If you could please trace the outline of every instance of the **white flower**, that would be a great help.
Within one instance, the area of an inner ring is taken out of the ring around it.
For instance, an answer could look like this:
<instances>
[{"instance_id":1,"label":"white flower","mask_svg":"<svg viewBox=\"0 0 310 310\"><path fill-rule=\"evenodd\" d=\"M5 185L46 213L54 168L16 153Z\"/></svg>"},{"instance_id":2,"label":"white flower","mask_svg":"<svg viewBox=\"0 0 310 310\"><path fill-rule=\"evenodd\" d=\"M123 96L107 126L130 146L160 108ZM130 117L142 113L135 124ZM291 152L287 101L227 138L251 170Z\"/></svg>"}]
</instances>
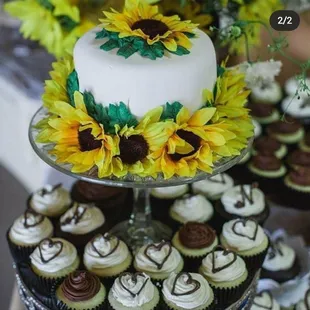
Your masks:
<instances>
[{"instance_id":1,"label":"white flower","mask_svg":"<svg viewBox=\"0 0 310 310\"><path fill-rule=\"evenodd\" d=\"M280 61L269 60L269 61L251 63L245 62L239 65L239 71L246 73L245 80L247 84L247 87L251 89L255 87L256 88L262 87L264 85L269 84L274 82L276 76L278 76L281 70L282 62Z\"/></svg>"}]
</instances>

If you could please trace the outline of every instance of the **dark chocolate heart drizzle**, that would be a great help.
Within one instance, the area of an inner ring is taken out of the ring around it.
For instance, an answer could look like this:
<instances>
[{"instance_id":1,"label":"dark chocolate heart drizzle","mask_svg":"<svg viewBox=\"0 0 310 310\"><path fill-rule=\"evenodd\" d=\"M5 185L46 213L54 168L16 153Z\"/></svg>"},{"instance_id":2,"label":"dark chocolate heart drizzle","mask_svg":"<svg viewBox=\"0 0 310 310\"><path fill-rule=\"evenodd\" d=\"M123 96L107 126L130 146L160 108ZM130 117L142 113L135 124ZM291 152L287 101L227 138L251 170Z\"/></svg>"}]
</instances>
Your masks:
<instances>
[{"instance_id":1,"label":"dark chocolate heart drizzle","mask_svg":"<svg viewBox=\"0 0 310 310\"><path fill-rule=\"evenodd\" d=\"M75 210L72 216L71 217L69 216L64 219L61 223L61 226L67 225L72 223L73 222L74 224L78 224L79 222L83 217L87 209L86 207L82 206L81 205L77 203L75 207ZM78 210L82 209L82 211L81 212Z\"/></svg>"},{"instance_id":2,"label":"dark chocolate heart drizzle","mask_svg":"<svg viewBox=\"0 0 310 310\"><path fill-rule=\"evenodd\" d=\"M273 298L270 292L268 291L263 291L259 293L255 296L259 297L263 297L264 294L267 294L269 298L270 304L270 306L266 306L261 304L254 300L256 299L254 297L253 305L255 305L263 309L270 310L272 310L273 306Z\"/></svg>"},{"instance_id":3,"label":"dark chocolate heart drizzle","mask_svg":"<svg viewBox=\"0 0 310 310\"><path fill-rule=\"evenodd\" d=\"M100 234L94 237L91 241L91 245L93 249L101 258L105 258L107 257L116 251L120 243L120 239L115 236L108 234L110 233L105 233L104 235ZM116 239L116 243L114 247L111 250L111 251L104 255L96 248L95 244L95 240L99 238L99 237L104 239L107 241L111 241L114 239Z\"/></svg>"},{"instance_id":4,"label":"dark chocolate heart drizzle","mask_svg":"<svg viewBox=\"0 0 310 310\"><path fill-rule=\"evenodd\" d=\"M217 273L231 266L237 259L237 254L234 252L219 245L213 249L210 255L212 256L212 273ZM216 267L215 264L215 252L220 250L222 251L224 256L226 256L230 254L233 254L233 260L230 262L220 267Z\"/></svg>"},{"instance_id":5,"label":"dark chocolate heart drizzle","mask_svg":"<svg viewBox=\"0 0 310 310\"><path fill-rule=\"evenodd\" d=\"M58 184L57 184L50 189L52 190L47 190L46 188L42 188L40 192L40 194L43 198L46 194L50 194L52 193L57 189L61 187L63 185L60 183Z\"/></svg>"},{"instance_id":6,"label":"dark chocolate heart drizzle","mask_svg":"<svg viewBox=\"0 0 310 310\"><path fill-rule=\"evenodd\" d=\"M272 260L274 258L278 255L282 256L284 255L280 247L280 245L283 241L282 239L278 239L270 243L268 251L267 258L268 260Z\"/></svg>"},{"instance_id":7,"label":"dark chocolate heart drizzle","mask_svg":"<svg viewBox=\"0 0 310 310\"><path fill-rule=\"evenodd\" d=\"M40 255L41 261L46 264L47 263L51 261L55 258L62 252L63 248L63 242L59 240L55 241L49 238L46 238L41 241L38 247ZM42 252L42 248L41 248L44 243L48 242L49 249L58 244L61 246L60 247L59 251L54 254L51 258L47 259L45 259L43 254Z\"/></svg>"},{"instance_id":8,"label":"dark chocolate heart drizzle","mask_svg":"<svg viewBox=\"0 0 310 310\"><path fill-rule=\"evenodd\" d=\"M168 259L172 252L172 248L171 243L163 240L158 244L151 244L147 245L144 251L144 255L153 263L156 265L158 270L162 269L163 266ZM162 251L161 250L164 246L168 246L169 248L169 250L167 254L162 261L163 262L158 262L153 259L149 254L148 256L148 250L152 248L153 248L158 251Z\"/></svg>"},{"instance_id":9,"label":"dark chocolate heart drizzle","mask_svg":"<svg viewBox=\"0 0 310 310\"><path fill-rule=\"evenodd\" d=\"M256 239L258 231L258 225L256 221L251 219L239 219L237 220L236 220L232 227L232 230L236 235L247 238L250 240L254 241ZM236 229L237 224L241 223L245 228L247 223L248 222L250 221L254 222L255 226L255 228L253 236L248 236L242 233L239 233Z\"/></svg>"},{"instance_id":10,"label":"dark chocolate heart drizzle","mask_svg":"<svg viewBox=\"0 0 310 310\"><path fill-rule=\"evenodd\" d=\"M173 285L172 289L171 294L177 296L182 296L189 295L195 292L199 289L201 285L200 282L192 278L191 274L187 272L180 272L180 273L176 275ZM176 287L178 279L185 274L188 277L185 283L189 285L193 284L194 286L194 288L189 290L189 291L182 293L177 293L176 291Z\"/></svg>"},{"instance_id":11,"label":"dark chocolate heart drizzle","mask_svg":"<svg viewBox=\"0 0 310 310\"><path fill-rule=\"evenodd\" d=\"M122 288L128 292L129 292L132 297L135 297L139 295L146 285L149 279L150 278L146 278L145 274L141 273L143 272L138 272L134 273L124 272L119 277L119 281ZM137 283L137 279L138 277L142 277L145 279L142 286L141 287L137 293L132 292L132 291L125 286L122 280L123 277L128 276L128 275L131 276L131 279L134 283L135 284Z\"/></svg>"},{"instance_id":12,"label":"dark chocolate heart drizzle","mask_svg":"<svg viewBox=\"0 0 310 310\"><path fill-rule=\"evenodd\" d=\"M247 201L251 204L253 204L254 203L253 198L253 190L254 188L258 188L258 183L253 183L250 187L250 194L248 195L245 189L244 185L240 185L240 190L242 199L240 202L240 200L235 203L235 207L239 209L245 207L246 200Z\"/></svg>"},{"instance_id":13,"label":"dark chocolate heart drizzle","mask_svg":"<svg viewBox=\"0 0 310 310\"><path fill-rule=\"evenodd\" d=\"M23 224L25 228L29 228L37 226L43 222L44 220L44 216L31 209L27 209L24 213L23 218L24 216L24 219ZM29 215L33 215L34 219L34 223L33 224L29 224L28 222L29 218ZM38 221L35 220L38 219Z\"/></svg>"}]
</instances>

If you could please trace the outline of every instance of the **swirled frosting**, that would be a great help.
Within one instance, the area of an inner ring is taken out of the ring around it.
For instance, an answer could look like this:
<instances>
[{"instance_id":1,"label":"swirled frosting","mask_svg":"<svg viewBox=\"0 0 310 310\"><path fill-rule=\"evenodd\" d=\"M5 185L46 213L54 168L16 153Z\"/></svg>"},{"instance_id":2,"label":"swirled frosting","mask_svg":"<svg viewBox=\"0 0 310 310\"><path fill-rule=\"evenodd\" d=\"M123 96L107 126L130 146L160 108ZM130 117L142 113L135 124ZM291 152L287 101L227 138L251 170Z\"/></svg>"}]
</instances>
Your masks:
<instances>
[{"instance_id":1,"label":"swirled frosting","mask_svg":"<svg viewBox=\"0 0 310 310\"><path fill-rule=\"evenodd\" d=\"M51 222L48 218L30 210L28 210L21 216L16 219L13 224L10 230L9 234L10 238L14 243L28 245L34 245L38 244L41 240L52 236L53 232L53 226Z\"/></svg>"},{"instance_id":2,"label":"swirled frosting","mask_svg":"<svg viewBox=\"0 0 310 310\"><path fill-rule=\"evenodd\" d=\"M163 282L163 287L162 291L165 299L179 307L183 309L195 309L209 303L211 298L213 301L213 293L207 281L200 274L194 273L189 273L183 272L179 274L171 273L169 277Z\"/></svg>"},{"instance_id":3,"label":"swirled frosting","mask_svg":"<svg viewBox=\"0 0 310 310\"><path fill-rule=\"evenodd\" d=\"M260 189L256 188L252 188L251 185L243 185L243 187L247 196L251 196L252 191L252 201L249 201L249 199L244 199L244 206L238 206L238 202L243 201L243 197L242 192L240 186L235 186L225 192L221 198L221 201L224 208L228 213L241 216L246 217L259 214L264 211L265 207L265 198L264 194Z\"/></svg>"},{"instance_id":4,"label":"swirled frosting","mask_svg":"<svg viewBox=\"0 0 310 310\"><path fill-rule=\"evenodd\" d=\"M129 254L129 251L127 245L116 237L112 236L108 234L103 235L98 235L86 245L84 253L84 262L85 266L89 269L101 269L108 268L113 266L118 265L125 261Z\"/></svg>"},{"instance_id":5,"label":"swirled frosting","mask_svg":"<svg viewBox=\"0 0 310 310\"><path fill-rule=\"evenodd\" d=\"M281 86L276 82L268 84L261 87L255 87L251 89L251 97L257 102L276 103L280 101L282 97L282 93Z\"/></svg>"},{"instance_id":6,"label":"swirled frosting","mask_svg":"<svg viewBox=\"0 0 310 310\"><path fill-rule=\"evenodd\" d=\"M268 291L263 291L255 296L253 303L250 309L251 310L280 310L280 306Z\"/></svg>"},{"instance_id":7,"label":"swirled frosting","mask_svg":"<svg viewBox=\"0 0 310 310\"><path fill-rule=\"evenodd\" d=\"M220 282L233 281L242 277L246 271L246 267L245 263L241 257L232 252L227 253L222 250L217 250L210 253L203 259L202 264L200 269L203 274L209 279L214 282Z\"/></svg>"},{"instance_id":8,"label":"swirled frosting","mask_svg":"<svg viewBox=\"0 0 310 310\"><path fill-rule=\"evenodd\" d=\"M30 256L31 262L37 269L47 273L52 273L57 272L70 266L73 264L77 257L77 253L76 249L73 244L63 239L59 238L54 238L50 239L45 239L41 241L41 242Z\"/></svg>"},{"instance_id":9,"label":"swirled frosting","mask_svg":"<svg viewBox=\"0 0 310 310\"><path fill-rule=\"evenodd\" d=\"M155 292L155 287L152 283L149 276L143 273L129 274L131 273L124 273L119 276L115 281L113 285L111 290L112 294L116 301L127 307L131 308L140 307L152 300L154 296Z\"/></svg>"},{"instance_id":10,"label":"swirled frosting","mask_svg":"<svg viewBox=\"0 0 310 310\"><path fill-rule=\"evenodd\" d=\"M254 126L254 137L256 138L260 136L262 132L262 127L256 120L252 119L252 122Z\"/></svg>"},{"instance_id":11,"label":"swirled frosting","mask_svg":"<svg viewBox=\"0 0 310 310\"><path fill-rule=\"evenodd\" d=\"M186 184L183 185L167 187L156 188L152 189L151 194L153 196L160 199L174 199L182 196L188 192L189 188L190 187Z\"/></svg>"},{"instance_id":12,"label":"swirled frosting","mask_svg":"<svg viewBox=\"0 0 310 310\"><path fill-rule=\"evenodd\" d=\"M71 201L69 192L65 189L59 185L54 186L50 185L45 185L45 187L33 193L31 197L29 202L29 206L34 210L39 213L48 216L57 216L63 213L70 205Z\"/></svg>"},{"instance_id":13,"label":"swirled frosting","mask_svg":"<svg viewBox=\"0 0 310 310\"><path fill-rule=\"evenodd\" d=\"M135 256L135 264L139 270L156 273L157 272L162 272L169 273L175 271L181 262L182 258L178 250L171 246L171 244L167 242L157 243L148 245L141 247Z\"/></svg>"},{"instance_id":14,"label":"swirled frosting","mask_svg":"<svg viewBox=\"0 0 310 310\"><path fill-rule=\"evenodd\" d=\"M307 92L308 91L300 89L300 86L298 81L296 77L291 77L293 78L288 79L285 84L285 90L287 94L293 96L296 94L296 90L299 89L299 91L298 95L302 97L300 98L308 97ZM308 78L307 77L306 82L307 86L310 87L310 79Z\"/></svg>"},{"instance_id":15,"label":"swirled frosting","mask_svg":"<svg viewBox=\"0 0 310 310\"><path fill-rule=\"evenodd\" d=\"M172 206L172 211L176 213L184 223L191 221L198 222L205 222L209 220L213 216L214 210L212 205L203 195L197 194L199 195L188 196L181 199L177 199Z\"/></svg>"},{"instance_id":16,"label":"swirled frosting","mask_svg":"<svg viewBox=\"0 0 310 310\"><path fill-rule=\"evenodd\" d=\"M195 249L199 249L211 246L214 242L216 238L216 233L209 225L201 223L193 222L189 222L184 225L183 225L179 231L179 238L182 245L188 248Z\"/></svg>"},{"instance_id":17,"label":"swirled frosting","mask_svg":"<svg viewBox=\"0 0 310 310\"><path fill-rule=\"evenodd\" d=\"M269 247L267 255L263 264L263 268L267 270L272 271L286 270L292 267L295 261L296 255L295 251L290 247L284 243L282 242L276 242L276 243Z\"/></svg>"},{"instance_id":18,"label":"swirled frosting","mask_svg":"<svg viewBox=\"0 0 310 310\"><path fill-rule=\"evenodd\" d=\"M281 106L283 111L286 111L286 113L294 117L299 118L309 117L310 115L310 105L309 98L307 97L303 97L299 98L294 95L292 96L286 97L282 102Z\"/></svg>"},{"instance_id":19,"label":"swirled frosting","mask_svg":"<svg viewBox=\"0 0 310 310\"><path fill-rule=\"evenodd\" d=\"M95 230L103 225L105 221L105 218L101 210L93 205L89 204L83 204L75 203L74 206L69 209L60 219L60 225L62 231L67 232L74 234L79 235L85 234Z\"/></svg>"},{"instance_id":20,"label":"swirled frosting","mask_svg":"<svg viewBox=\"0 0 310 310\"><path fill-rule=\"evenodd\" d=\"M234 183L233 179L227 174L223 173L224 174L218 174L209 179L204 180L196 182L192 185L194 193L199 194L201 194L212 200L219 199L223 192L224 192L230 188L233 187Z\"/></svg>"},{"instance_id":21,"label":"swirled frosting","mask_svg":"<svg viewBox=\"0 0 310 310\"><path fill-rule=\"evenodd\" d=\"M68 276L64 281L61 286L62 291L64 296L69 300L73 302L79 302L86 301L92 298L97 295L100 290L101 285L100 281L98 277L86 271L75 271Z\"/></svg>"},{"instance_id":22,"label":"swirled frosting","mask_svg":"<svg viewBox=\"0 0 310 310\"><path fill-rule=\"evenodd\" d=\"M305 295L304 299L298 302L295 309L298 310L309 310L310 308L310 289L308 289L305 294Z\"/></svg>"},{"instance_id":23,"label":"swirled frosting","mask_svg":"<svg viewBox=\"0 0 310 310\"><path fill-rule=\"evenodd\" d=\"M262 227L252 220L235 219L225 223L223 226L222 235L225 239L230 248L234 249L236 251L243 251L258 247L267 239L267 237L262 228Z\"/></svg>"}]
</instances>

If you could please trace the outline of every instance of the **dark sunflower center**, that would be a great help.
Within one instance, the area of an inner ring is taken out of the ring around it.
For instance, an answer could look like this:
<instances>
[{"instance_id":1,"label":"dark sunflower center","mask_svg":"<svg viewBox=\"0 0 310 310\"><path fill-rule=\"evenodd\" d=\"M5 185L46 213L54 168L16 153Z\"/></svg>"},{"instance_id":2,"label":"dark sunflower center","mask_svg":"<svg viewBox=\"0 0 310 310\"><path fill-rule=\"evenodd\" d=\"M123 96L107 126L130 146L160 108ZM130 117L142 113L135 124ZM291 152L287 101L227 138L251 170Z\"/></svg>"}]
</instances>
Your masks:
<instances>
[{"instance_id":1,"label":"dark sunflower center","mask_svg":"<svg viewBox=\"0 0 310 310\"><path fill-rule=\"evenodd\" d=\"M91 129L85 129L87 130L79 131L78 134L78 139L80 147L81 152L90 151L101 147L102 143L101 144L101 140L95 140L94 136L91 133Z\"/></svg>"},{"instance_id":2,"label":"dark sunflower center","mask_svg":"<svg viewBox=\"0 0 310 310\"><path fill-rule=\"evenodd\" d=\"M182 130L178 130L176 133L180 138L184 140L191 145L194 149L193 151L187 154L177 154L179 153L171 154L170 156L173 161L177 161L184 157L193 155L199 148L200 147L201 139L201 138L191 132L180 129Z\"/></svg>"},{"instance_id":3,"label":"dark sunflower center","mask_svg":"<svg viewBox=\"0 0 310 310\"><path fill-rule=\"evenodd\" d=\"M147 35L152 39L156 37L158 35L163 35L169 30L168 26L164 23L158 20L148 19L143 19L134 23L131 28L133 30L140 29Z\"/></svg>"},{"instance_id":4,"label":"dark sunflower center","mask_svg":"<svg viewBox=\"0 0 310 310\"><path fill-rule=\"evenodd\" d=\"M123 137L120 138L120 145L119 143L120 151L120 157L123 163L128 164L133 164L140 160L144 159L147 156L149 147L146 141L143 136L139 135L133 135L127 138Z\"/></svg>"}]
</instances>

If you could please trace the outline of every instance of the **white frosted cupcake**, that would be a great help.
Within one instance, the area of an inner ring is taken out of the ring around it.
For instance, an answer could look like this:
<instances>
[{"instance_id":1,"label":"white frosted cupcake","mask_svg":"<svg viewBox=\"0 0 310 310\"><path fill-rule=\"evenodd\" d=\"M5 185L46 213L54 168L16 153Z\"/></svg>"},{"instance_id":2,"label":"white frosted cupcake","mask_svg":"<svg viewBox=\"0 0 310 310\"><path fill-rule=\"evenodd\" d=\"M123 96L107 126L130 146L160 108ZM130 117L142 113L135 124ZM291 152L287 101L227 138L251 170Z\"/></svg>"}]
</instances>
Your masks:
<instances>
[{"instance_id":1,"label":"white frosted cupcake","mask_svg":"<svg viewBox=\"0 0 310 310\"><path fill-rule=\"evenodd\" d=\"M261 86L263 87L255 87L251 89L251 100L256 103L267 104L277 104L282 98L282 91L281 87L278 82L274 82Z\"/></svg>"},{"instance_id":2,"label":"white frosted cupcake","mask_svg":"<svg viewBox=\"0 0 310 310\"><path fill-rule=\"evenodd\" d=\"M310 116L310 102L309 98L305 97L302 97L291 96L284 98L284 99L281 104L282 110L287 114L297 119L309 118Z\"/></svg>"},{"instance_id":3,"label":"white frosted cupcake","mask_svg":"<svg viewBox=\"0 0 310 310\"><path fill-rule=\"evenodd\" d=\"M193 192L196 194L200 194L204 195L207 199L214 200L219 200L222 195L225 191L234 186L234 181L228 174L224 173L222 174L218 174L208 179L203 180L193 183L192 186Z\"/></svg>"},{"instance_id":4,"label":"white frosted cupcake","mask_svg":"<svg viewBox=\"0 0 310 310\"><path fill-rule=\"evenodd\" d=\"M83 258L84 264L87 269L98 276L104 278L109 278L117 276L126 270L130 267L132 261L132 257L130 253L126 244L122 241L116 237L107 233L103 235L101 233L95 237L86 245Z\"/></svg>"},{"instance_id":5,"label":"white frosted cupcake","mask_svg":"<svg viewBox=\"0 0 310 310\"><path fill-rule=\"evenodd\" d=\"M309 310L310 308L310 289L308 289L305 294L304 298L298 302L295 308L295 310Z\"/></svg>"},{"instance_id":6,"label":"white frosted cupcake","mask_svg":"<svg viewBox=\"0 0 310 310\"><path fill-rule=\"evenodd\" d=\"M28 202L28 206L32 209L39 213L49 217L58 217L64 213L70 206L71 202L70 193L59 184L54 186L50 185L46 185L42 188L35 192L29 197Z\"/></svg>"},{"instance_id":7,"label":"white frosted cupcake","mask_svg":"<svg viewBox=\"0 0 310 310\"><path fill-rule=\"evenodd\" d=\"M284 86L286 94L290 96L294 96L299 89L298 94L298 95L303 98L304 97L308 97L307 91L302 91L304 90L300 89L300 84L296 77L292 77L286 81L285 86ZM307 86L310 87L310 79L308 78L307 77L306 82Z\"/></svg>"},{"instance_id":8,"label":"white frosted cupcake","mask_svg":"<svg viewBox=\"0 0 310 310\"><path fill-rule=\"evenodd\" d=\"M200 274L194 273L182 272L177 274L172 272L169 277L163 282L163 286L162 291L164 300L167 305L170 309L183 310L191 309L198 310L204 310L211 309L213 305L214 299L214 295L212 290L208 282Z\"/></svg>"},{"instance_id":9,"label":"white frosted cupcake","mask_svg":"<svg viewBox=\"0 0 310 310\"><path fill-rule=\"evenodd\" d=\"M16 260L20 260L27 259L28 257L39 243L42 240L46 238L52 237L54 229L52 223L48 218L29 209L22 215L15 220L13 224L9 230L8 235L9 243L12 254Z\"/></svg>"},{"instance_id":10,"label":"white frosted cupcake","mask_svg":"<svg viewBox=\"0 0 310 310\"><path fill-rule=\"evenodd\" d=\"M189 187L188 183L183 185L167 187L153 188L151 191L151 196L155 197L159 199L164 200L175 199L181 197L189 191Z\"/></svg>"},{"instance_id":11,"label":"white frosted cupcake","mask_svg":"<svg viewBox=\"0 0 310 310\"><path fill-rule=\"evenodd\" d=\"M170 217L175 221L179 223L184 224L187 222L197 222L204 223L210 220L214 213L214 209L211 203L201 194L195 195L186 195L181 199L177 199L171 207L170 210Z\"/></svg>"},{"instance_id":12,"label":"white frosted cupcake","mask_svg":"<svg viewBox=\"0 0 310 310\"><path fill-rule=\"evenodd\" d=\"M262 291L256 295L253 301L253 303L250 309L251 310L267 310L265 309L272 310L280 310L280 306L277 302L273 297L269 291Z\"/></svg>"},{"instance_id":13,"label":"white frosted cupcake","mask_svg":"<svg viewBox=\"0 0 310 310\"><path fill-rule=\"evenodd\" d=\"M169 242L161 241L163 242L146 245L140 248L136 254L134 260L134 268L138 271L143 272L149 275L152 279L157 280L163 280L167 278L172 272L179 273L183 268L184 262L178 250L173 247Z\"/></svg>"},{"instance_id":14,"label":"white frosted cupcake","mask_svg":"<svg viewBox=\"0 0 310 310\"><path fill-rule=\"evenodd\" d=\"M119 310L129 310L133 309L138 310L151 310L155 309L158 304L160 299L158 290L155 286L151 281L150 277L144 273L123 273L116 279L109 293L108 297L109 303L112 309Z\"/></svg>"}]
</instances>

